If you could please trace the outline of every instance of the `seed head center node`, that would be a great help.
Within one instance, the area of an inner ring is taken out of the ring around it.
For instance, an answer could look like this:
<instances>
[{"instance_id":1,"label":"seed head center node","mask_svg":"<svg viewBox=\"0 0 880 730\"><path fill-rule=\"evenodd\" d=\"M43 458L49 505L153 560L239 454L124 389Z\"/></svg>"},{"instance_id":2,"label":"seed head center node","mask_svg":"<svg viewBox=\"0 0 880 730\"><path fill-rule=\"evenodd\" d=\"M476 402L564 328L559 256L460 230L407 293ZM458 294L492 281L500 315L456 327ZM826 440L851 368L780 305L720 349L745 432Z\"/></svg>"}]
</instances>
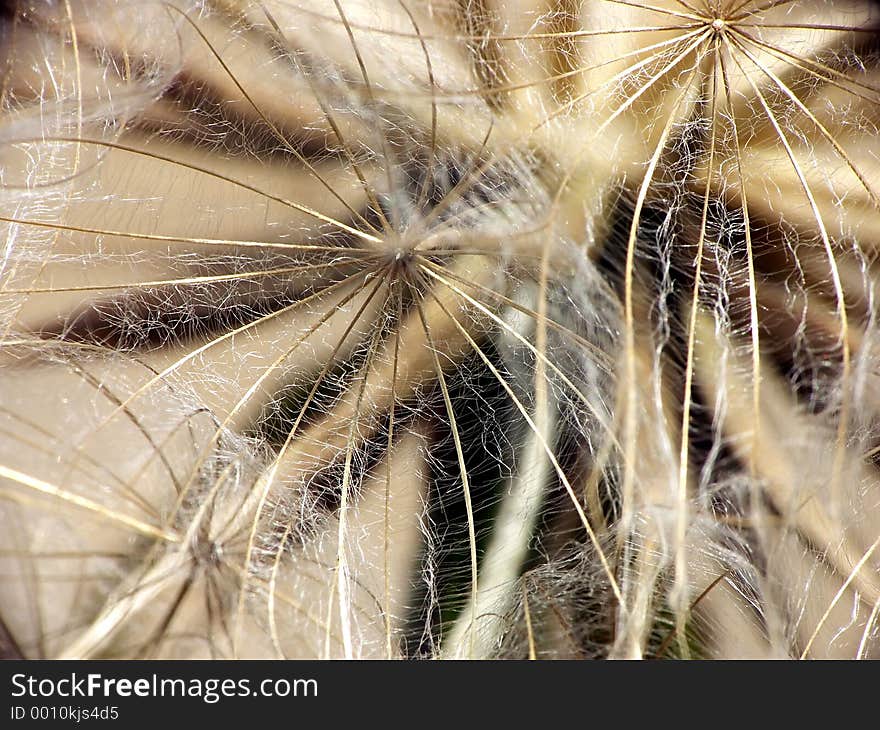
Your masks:
<instances>
[{"instance_id":1,"label":"seed head center node","mask_svg":"<svg viewBox=\"0 0 880 730\"><path fill-rule=\"evenodd\" d=\"M711 25L715 32L721 32L726 26L726 21L722 18L716 18Z\"/></svg>"},{"instance_id":2,"label":"seed head center node","mask_svg":"<svg viewBox=\"0 0 880 730\"><path fill-rule=\"evenodd\" d=\"M410 270L415 256L412 245L408 242L402 240L397 242L389 248L387 254L389 262L393 270L400 274L404 274Z\"/></svg>"}]
</instances>

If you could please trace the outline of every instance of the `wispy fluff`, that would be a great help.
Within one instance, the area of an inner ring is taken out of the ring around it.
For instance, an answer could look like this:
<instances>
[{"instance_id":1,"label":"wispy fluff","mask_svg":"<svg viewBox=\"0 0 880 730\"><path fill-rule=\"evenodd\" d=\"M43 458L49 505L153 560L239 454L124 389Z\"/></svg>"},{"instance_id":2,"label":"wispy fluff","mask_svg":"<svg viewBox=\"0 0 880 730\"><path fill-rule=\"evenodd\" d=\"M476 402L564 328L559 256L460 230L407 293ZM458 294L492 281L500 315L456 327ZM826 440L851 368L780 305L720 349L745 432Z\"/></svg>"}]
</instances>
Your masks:
<instances>
[{"instance_id":1,"label":"wispy fluff","mask_svg":"<svg viewBox=\"0 0 880 730\"><path fill-rule=\"evenodd\" d=\"M880 9L870 0L316 0L16 0L0 18L0 653L9 657L868 658L877 655L880 599L880 412L875 253L880 245Z\"/></svg>"}]
</instances>

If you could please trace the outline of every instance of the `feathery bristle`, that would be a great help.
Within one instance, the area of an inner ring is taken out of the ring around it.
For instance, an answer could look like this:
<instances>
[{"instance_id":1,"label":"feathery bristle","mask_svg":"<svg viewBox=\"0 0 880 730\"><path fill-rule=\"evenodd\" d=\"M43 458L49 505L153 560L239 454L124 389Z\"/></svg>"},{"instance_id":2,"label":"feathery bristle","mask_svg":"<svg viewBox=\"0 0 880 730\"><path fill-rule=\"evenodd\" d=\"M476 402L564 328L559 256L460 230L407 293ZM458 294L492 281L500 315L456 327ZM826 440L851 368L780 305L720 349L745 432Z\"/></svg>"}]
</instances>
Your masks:
<instances>
[{"instance_id":1,"label":"feathery bristle","mask_svg":"<svg viewBox=\"0 0 880 730\"><path fill-rule=\"evenodd\" d=\"M0 653L25 657L869 658L878 654L880 507L875 253L880 245L880 6L866 0L343 0L17 0L0 20L0 422Z\"/></svg>"}]
</instances>

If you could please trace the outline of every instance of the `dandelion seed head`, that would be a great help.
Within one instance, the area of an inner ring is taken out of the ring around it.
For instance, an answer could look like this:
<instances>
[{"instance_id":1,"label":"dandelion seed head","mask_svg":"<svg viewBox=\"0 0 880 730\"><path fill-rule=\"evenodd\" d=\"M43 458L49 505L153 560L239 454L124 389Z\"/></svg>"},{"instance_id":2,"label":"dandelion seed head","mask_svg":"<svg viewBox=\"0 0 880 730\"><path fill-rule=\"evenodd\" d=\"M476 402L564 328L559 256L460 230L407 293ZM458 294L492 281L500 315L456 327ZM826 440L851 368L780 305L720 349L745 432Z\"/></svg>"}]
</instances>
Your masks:
<instances>
[{"instance_id":1,"label":"dandelion seed head","mask_svg":"<svg viewBox=\"0 0 880 730\"><path fill-rule=\"evenodd\" d=\"M877 396L878 67L876 2L816 0L589 0L554 4L396 0L328 0L306 6L282 0L73 0L63 3L12 2L0 18L0 654L42 657L614 657L873 656L878 653Z\"/></svg>"}]
</instances>

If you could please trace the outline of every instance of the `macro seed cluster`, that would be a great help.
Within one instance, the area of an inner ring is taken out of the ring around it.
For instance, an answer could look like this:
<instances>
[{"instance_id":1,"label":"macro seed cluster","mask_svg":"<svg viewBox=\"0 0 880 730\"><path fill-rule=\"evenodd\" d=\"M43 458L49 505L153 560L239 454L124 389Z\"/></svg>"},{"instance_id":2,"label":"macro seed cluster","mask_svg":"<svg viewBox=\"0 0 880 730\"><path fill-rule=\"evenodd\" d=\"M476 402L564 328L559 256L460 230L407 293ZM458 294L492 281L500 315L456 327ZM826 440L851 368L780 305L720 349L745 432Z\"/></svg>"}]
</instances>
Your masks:
<instances>
[{"instance_id":1,"label":"macro seed cluster","mask_svg":"<svg viewBox=\"0 0 880 730\"><path fill-rule=\"evenodd\" d=\"M880 245L880 5L865 0L12 0L0 12L0 607L0 653L9 657L868 658L878 653L880 506L875 253Z\"/></svg>"}]
</instances>

